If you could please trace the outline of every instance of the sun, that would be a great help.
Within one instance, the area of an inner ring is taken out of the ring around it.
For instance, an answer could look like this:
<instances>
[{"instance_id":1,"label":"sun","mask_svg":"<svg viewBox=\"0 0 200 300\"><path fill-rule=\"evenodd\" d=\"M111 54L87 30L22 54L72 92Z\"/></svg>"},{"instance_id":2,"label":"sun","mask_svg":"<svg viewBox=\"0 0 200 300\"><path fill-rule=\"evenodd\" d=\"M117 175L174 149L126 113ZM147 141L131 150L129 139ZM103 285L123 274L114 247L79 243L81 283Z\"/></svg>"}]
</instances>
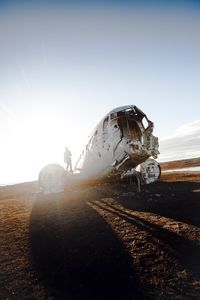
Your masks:
<instances>
[{"instance_id":1,"label":"sun","mask_svg":"<svg viewBox=\"0 0 200 300\"><path fill-rule=\"evenodd\" d=\"M63 157L64 155L64 149L67 145L72 152L72 159L73 165L81 150L81 138L83 129L78 126L73 118L64 118L62 113L54 112L43 112L28 112L14 122L12 132L6 142L4 154L5 161L9 161L9 164L2 165L4 175L12 182L19 182L33 180L37 180L40 171L46 164L56 163L65 166Z\"/></svg>"}]
</instances>

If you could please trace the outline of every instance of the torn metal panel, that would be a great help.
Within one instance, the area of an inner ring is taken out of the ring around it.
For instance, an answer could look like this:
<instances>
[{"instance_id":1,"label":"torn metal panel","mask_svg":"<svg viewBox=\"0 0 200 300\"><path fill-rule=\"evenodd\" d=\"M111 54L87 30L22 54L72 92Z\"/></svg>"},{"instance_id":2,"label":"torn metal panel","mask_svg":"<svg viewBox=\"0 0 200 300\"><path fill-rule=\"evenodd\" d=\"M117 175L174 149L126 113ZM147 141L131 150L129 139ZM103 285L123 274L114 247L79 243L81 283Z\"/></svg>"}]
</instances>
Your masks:
<instances>
[{"instance_id":1,"label":"torn metal panel","mask_svg":"<svg viewBox=\"0 0 200 300\"><path fill-rule=\"evenodd\" d=\"M150 158L148 159L137 167L137 171L141 174L142 182L143 184L147 184L151 183L155 181L160 177L161 173L161 169L158 163L158 162L153 159Z\"/></svg>"},{"instance_id":2,"label":"torn metal panel","mask_svg":"<svg viewBox=\"0 0 200 300\"><path fill-rule=\"evenodd\" d=\"M159 147L158 138L153 135L154 125L140 109L133 105L128 105L117 108L109 112L99 123L94 129L87 144L82 151L78 160L75 166L74 173L77 173L78 179L98 179L105 177L121 176L121 178L135 178L138 186L139 192L141 183L150 183L158 179L160 175L160 168L157 162L149 157L157 158L159 153L158 149ZM42 169L39 175L39 184L44 193L55 193L63 191L66 178L66 173L63 167L56 165L49 165Z\"/></svg>"},{"instance_id":3,"label":"torn metal panel","mask_svg":"<svg viewBox=\"0 0 200 300\"><path fill-rule=\"evenodd\" d=\"M57 164L50 164L46 166L40 171L38 181L40 189L42 190L44 194L58 193L64 191L64 187L66 178L65 174L65 169L61 166Z\"/></svg>"},{"instance_id":4,"label":"torn metal panel","mask_svg":"<svg viewBox=\"0 0 200 300\"><path fill-rule=\"evenodd\" d=\"M81 155L75 167L75 171L81 173L83 177L89 178L92 177L102 177L111 174L115 170L121 173L135 168L140 164L147 160L150 157L157 158L159 152L158 150L159 146L157 137L153 136L153 131L154 125L140 109L133 105L129 105L127 106L123 106L112 110L105 116L95 128L86 147L85 147L83 155Z\"/></svg>"}]
</instances>

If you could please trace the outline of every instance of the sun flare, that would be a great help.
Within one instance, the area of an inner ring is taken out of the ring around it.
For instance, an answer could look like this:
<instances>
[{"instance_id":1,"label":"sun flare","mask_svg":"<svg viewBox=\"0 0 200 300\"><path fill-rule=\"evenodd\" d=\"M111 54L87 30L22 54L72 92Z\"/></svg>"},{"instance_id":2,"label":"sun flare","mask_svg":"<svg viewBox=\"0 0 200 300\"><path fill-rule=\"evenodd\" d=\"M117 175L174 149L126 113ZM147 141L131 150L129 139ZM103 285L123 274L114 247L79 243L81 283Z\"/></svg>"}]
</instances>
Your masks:
<instances>
[{"instance_id":1,"label":"sun flare","mask_svg":"<svg viewBox=\"0 0 200 300\"><path fill-rule=\"evenodd\" d=\"M73 164L81 149L80 143L81 139L77 138L77 132L81 132L83 128L78 128L71 118L64 118L62 114L50 112L52 113L45 112L35 113L34 112L13 121L12 127L12 134L8 135L3 148L3 157L9 157L9 166L2 160L1 166L4 174L4 181L7 177L10 183L10 178L13 178L13 182L17 182L37 179L40 169L46 165L52 163L57 163L64 166L63 155L65 145L70 148L73 154Z\"/></svg>"}]
</instances>

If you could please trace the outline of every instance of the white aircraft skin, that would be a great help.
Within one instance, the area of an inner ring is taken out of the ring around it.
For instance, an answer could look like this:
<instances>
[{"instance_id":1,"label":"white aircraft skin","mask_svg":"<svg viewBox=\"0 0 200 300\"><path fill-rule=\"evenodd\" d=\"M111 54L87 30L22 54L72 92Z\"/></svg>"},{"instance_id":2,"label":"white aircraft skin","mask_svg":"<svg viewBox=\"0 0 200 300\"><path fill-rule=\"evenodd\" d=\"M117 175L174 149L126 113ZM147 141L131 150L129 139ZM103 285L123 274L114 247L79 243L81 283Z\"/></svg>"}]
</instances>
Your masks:
<instances>
[{"instance_id":1,"label":"white aircraft skin","mask_svg":"<svg viewBox=\"0 0 200 300\"><path fill-rule=\"evenodd\" d=\"M120 175L121 178L128 177L133 177L137 178L138 186L138 190L140 190L140 183L151 183L158 179L160 175L160 168L157 162L149 157L157 158L159 153L158 148L158 138L152 135L154 125L140 109L133 105L127 105L112 110L100 121L93 131L86 146L83 150L75 166L73 174L67 174L65 170L62 166L55 164L47 165L40 171L39 178L39 185L45 194L61 192L64 191L65 181L70 179L79 180L97 180L106 177Z\"/></svg>"},{"instance_id":2,"label":"white aircraft skin","mask_svg":"<svg viewBox=\"0 0 200 300\"><path fill-rule=\"evenodd\" d=\"M154 125L140 109L133 105L127 105L112 110L103 118L95 128L89 139L89 142L83 150L74 168L74 172L80 174L81 178L90 179L95 179L114 174L124 174L146 161L150 157L157 158L159 153L158 148L158 138L152 135ZM151 175L154 173L153 177L149 175L152 180L144 180L148 183L154 181L159 177L160 173L157 162L154 163L152 159L146 164L145 173L149 167Z\"/></svg>"}]
</instances>

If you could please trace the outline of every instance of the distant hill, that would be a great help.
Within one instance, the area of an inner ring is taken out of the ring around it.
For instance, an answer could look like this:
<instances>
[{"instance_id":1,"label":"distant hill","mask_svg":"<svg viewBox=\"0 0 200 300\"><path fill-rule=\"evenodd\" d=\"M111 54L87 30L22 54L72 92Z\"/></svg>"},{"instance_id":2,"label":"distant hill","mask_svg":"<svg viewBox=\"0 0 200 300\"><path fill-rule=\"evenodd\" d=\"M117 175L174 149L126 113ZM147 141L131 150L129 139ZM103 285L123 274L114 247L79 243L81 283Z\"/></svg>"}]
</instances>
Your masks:
<instances>
[{"instance_id":1,"label":"distant hill","mask_svg":"<svg viewBox=\"0 0 200 300\"><path fill-rule=\"evenodd\" d=\"M179 160L173 161L171 161L160 163L161 169L164 170L175 169L191 167L195 167L200 166L200 157L196 158L190 159Z\"/></svg>"}]
</instances>

